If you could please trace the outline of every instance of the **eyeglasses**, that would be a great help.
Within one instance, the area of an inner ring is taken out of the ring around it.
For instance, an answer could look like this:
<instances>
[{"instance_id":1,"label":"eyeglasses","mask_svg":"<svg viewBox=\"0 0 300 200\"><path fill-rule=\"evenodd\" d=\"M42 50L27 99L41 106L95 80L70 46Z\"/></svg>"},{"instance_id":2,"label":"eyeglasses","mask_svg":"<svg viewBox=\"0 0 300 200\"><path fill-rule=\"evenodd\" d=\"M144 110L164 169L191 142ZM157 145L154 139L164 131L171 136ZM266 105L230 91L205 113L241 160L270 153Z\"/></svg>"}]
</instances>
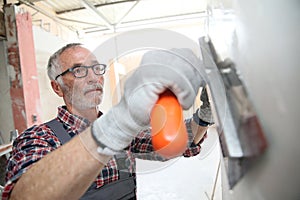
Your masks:
<instances>
[{"instance_id":1,"label":"eyeglasses","mask_svg":"<svg viewBox=\"0 0 300 200\"><path fill-rule=\"evenodd\" d=\"M64 75L69 72L72 72L74 76L74 77L78 78L82 78L87 76L88 72L88 69L91 68L93 69L94 74L99 75L103 75L105 73L106 69L106 65L104 64L94 64L96 65L86 66L75 66L66 70L60 74L55 77L55 80L57 80L57 78Z\"/></svg>"}]
</instances>

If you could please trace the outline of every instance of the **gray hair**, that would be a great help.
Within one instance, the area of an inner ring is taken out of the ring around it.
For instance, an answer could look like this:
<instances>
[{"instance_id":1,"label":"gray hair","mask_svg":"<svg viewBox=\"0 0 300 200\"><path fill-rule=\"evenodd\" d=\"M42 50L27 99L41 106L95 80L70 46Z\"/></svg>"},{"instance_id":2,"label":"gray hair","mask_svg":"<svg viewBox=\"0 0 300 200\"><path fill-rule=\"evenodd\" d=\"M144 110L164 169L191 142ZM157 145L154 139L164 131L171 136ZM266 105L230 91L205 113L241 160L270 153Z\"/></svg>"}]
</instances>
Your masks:
<instances>
[{"instance_id":1,"label":"gray hair","mask_svg":"<svg viewBox=\"0 0 300 200\"><path fill-rule=\"evenodd\" d=\"M70 43L61 48L57 51L49 58L47 68L47 73L50 80L55 80L55 78L58 74L62 72L62 68L60 64L60 55L66 50L70 48L77 47L75 46L80 46L83 44L79 43Z\"/></svg>"}]
</instances>

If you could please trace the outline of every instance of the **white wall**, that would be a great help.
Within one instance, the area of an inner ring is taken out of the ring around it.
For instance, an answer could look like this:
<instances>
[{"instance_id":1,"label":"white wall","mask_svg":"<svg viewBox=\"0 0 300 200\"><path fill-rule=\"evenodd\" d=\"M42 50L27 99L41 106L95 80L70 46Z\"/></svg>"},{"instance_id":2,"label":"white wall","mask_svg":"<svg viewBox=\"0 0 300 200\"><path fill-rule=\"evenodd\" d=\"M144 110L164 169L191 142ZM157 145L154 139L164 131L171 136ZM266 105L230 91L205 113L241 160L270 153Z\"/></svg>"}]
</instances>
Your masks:
<instances>
[{"instance_id":1,"label":"white wall","mask_svg":"<svg viewBox=\"0 0 300 200\"><path fill-rule=\"evenodd\" d=\"M41 117L43 122L51 119L55 117L57 113L57 109L56 109L58 105L62 105L63 103L62 99L57 96L52 90L49 79L47 75L47 63L49 58L54 52L67 43L68 42L63 40L47 32L39 27L33 26L34 43L35 49L36 59L38 74L39 87L41 103L42 113Z\"/></svg>"},{"instance_id":2,"label":"white wall","mask_svg":"<svg viewBox=\"0 0 300 200\"><path fill-rule=\"evenodd\" d=\"M280 200L284 199L295 200L300 199L300 190L299 192L300 178L299 172L300 164L299 126L300 112L300 97L299 92L300 80L299 76L300 72L299 63L300 42L299 38L300 34L300 6L299 1L295 1L277 0L273 1L265 0L255 0L251 1L237 1L234 8L237 17L236 32L236 42L228 53L233 57L236 62L238 68L241 72L253 103L261 121L268 143L268 148L266 152L246 175L240 181L232 191L224 190L224 199L241 200Z\"/></svg>"}]
</instances>

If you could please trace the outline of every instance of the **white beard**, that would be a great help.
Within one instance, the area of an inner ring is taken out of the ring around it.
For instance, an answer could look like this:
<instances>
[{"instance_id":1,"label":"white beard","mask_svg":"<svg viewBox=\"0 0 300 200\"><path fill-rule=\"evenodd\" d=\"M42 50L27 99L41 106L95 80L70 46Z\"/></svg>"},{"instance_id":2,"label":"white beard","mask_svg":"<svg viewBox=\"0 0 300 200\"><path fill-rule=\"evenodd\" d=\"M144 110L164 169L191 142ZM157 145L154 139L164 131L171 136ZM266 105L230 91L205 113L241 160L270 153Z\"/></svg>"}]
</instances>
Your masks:
<instances>
[{"instance_id":1,"label":"white beard","mask_svg":"<svg viewBox=\"0 0 300 200\"><path fill-rule=\"evenodd\" d=\"M77 89L71 89L67 86L64 84L62 85L61 85L63 92L65 95L65 101L66 101L72 105L72 107L73 107L79 110L84 110L94 108L98 106L102 101L103 95L103 91L101 94L97 93L91 98L89 98L86 96L84 91L80 91Z\"/></svg>"}]
</instances>

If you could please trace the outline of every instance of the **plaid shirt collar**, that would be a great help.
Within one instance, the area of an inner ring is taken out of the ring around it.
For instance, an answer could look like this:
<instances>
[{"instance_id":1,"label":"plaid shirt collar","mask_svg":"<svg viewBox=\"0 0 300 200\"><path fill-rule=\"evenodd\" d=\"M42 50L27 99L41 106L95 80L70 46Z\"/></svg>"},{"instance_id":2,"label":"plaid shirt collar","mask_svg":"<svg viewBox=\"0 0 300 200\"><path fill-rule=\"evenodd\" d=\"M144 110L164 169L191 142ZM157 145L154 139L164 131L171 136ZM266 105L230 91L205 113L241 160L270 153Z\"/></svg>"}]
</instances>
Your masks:
<instances>
[{"instance_id":1,"label":"plaid shirt collar","mask_svg":"<svg viewBox=\"0 0 300 200\"><path fill-rule=\"evenodd\" d=\"M58 113L57 118L63 122L68 126L72 128L73 130L77 130L79 133L86 129L89 125L90 127L91 122L87 119L77 115L75 115L71 113L67 110L66 106L62 106L58 107Z\"/></svg>"}]
</instances>

